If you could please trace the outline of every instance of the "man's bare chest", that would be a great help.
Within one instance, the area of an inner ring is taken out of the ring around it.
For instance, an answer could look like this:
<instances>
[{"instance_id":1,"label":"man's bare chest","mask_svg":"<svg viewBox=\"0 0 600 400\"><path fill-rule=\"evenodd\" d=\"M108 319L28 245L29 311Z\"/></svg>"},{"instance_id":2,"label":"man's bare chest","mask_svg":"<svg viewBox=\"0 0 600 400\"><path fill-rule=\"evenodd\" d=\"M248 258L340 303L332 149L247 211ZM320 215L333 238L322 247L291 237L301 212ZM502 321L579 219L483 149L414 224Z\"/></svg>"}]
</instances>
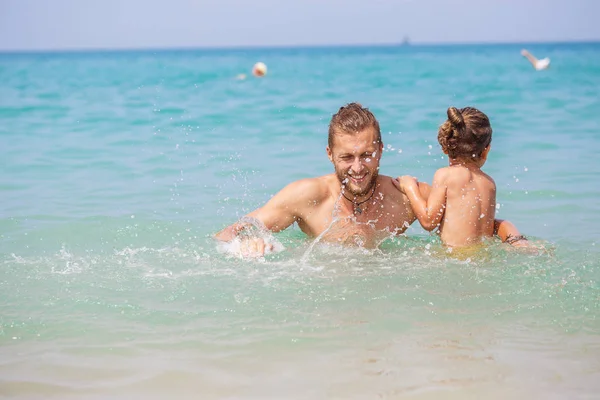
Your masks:
<instances>
[{"instance_id":1,"label":"man's bare chest","mask_svg":"<svg viewBox=\"0 0 600 400\"><path fill-rule=\"evenodd\" d=\"M396 234L404 232L412 221L410 211L403 202L395 202L390 199L378 199L361 208L360 212L350 205L332 201L312 210L304 216L298 223L300 227L307 235L315 237L321 235L327 231L335 228L337 236L345 234L351 235L357 233L362 235L371 236L377 232L383 232Z\"/></svg>"}]
</instances>

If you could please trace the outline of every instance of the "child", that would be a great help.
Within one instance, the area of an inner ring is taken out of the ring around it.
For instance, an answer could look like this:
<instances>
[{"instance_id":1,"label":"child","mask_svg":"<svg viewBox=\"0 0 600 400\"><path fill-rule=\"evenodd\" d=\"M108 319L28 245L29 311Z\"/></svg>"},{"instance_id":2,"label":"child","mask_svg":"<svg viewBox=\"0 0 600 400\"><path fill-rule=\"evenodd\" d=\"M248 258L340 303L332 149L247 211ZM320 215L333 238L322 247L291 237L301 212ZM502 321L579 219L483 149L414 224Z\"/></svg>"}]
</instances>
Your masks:
<instances>
[{"instance_id":1,"label":"child","mask_svg":"<svg viewBox=\"0 0 600 400\"><path fill-rule=\"evenodd\" d=\"M417 217L424 229L431 231L439 227L440 236L444 244L451 247L467 246L481 242L483 237L493 237L496 201L496 186L494 180L480 169L484 165L490 149L492 130L488 117L477 109L470 107L459 109L451 107L447 110L448 120L439 128L438 139L443 151L449 158L449 166L440 169L435 173L428 201L421 197L416 178L408 176L399 177L400 190L406 194Z\"/></svg>"}]
</instances>

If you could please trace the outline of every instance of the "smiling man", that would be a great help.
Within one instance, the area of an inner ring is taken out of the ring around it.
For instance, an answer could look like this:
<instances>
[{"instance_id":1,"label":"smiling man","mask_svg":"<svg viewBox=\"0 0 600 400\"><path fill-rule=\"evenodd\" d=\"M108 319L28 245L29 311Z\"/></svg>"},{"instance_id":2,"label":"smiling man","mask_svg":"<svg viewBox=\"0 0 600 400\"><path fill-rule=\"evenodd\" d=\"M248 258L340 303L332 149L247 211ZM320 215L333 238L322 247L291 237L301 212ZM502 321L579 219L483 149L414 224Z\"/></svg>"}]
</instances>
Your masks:
<instances>
[{"instance_id":1,"label":"smiling man","mask_svg":"<svg viewBox=\"0 0 600 400\"><path fill-rule=\"evenodd\" d=\"M343 244L359 245L370 248L376 247L385 238L403 233L416 219L407 197L397 188L395 179L378 174L383 148L379 123L371 112L357 103L349 103L333 115L329 127L327 154L335 169L335 173L319 177L303 179L289 184L262 206L246 216L273 232L280 232L296 222L302 231L310 237L319 237L325 241ZM272 249L271 245L256 237L244 238L241 251L242 255L261 255ZM231 241L248 226L248 222L238 222L217 233L216 238L222 241ZM510 236L518 236L519 232L510 222L496 220L495 231L504 240ZM429 196L430 186L419 182L419 189L425 198Z\"/></svg>"}]
</instances>

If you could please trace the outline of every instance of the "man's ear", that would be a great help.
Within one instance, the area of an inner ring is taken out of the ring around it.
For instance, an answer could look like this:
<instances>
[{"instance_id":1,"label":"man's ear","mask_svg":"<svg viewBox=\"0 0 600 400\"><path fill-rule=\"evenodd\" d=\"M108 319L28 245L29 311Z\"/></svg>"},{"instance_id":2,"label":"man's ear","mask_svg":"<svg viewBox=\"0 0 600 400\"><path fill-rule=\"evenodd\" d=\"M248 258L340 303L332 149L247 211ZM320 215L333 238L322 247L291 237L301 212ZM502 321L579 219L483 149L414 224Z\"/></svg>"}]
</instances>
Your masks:
<instances>
[{"instance_id":1,"label":"man's ear","mask_svg":"<svg viewBox=\"0 0 600 400\"><path fill-rule=\"evenodd\" d=\"M333 163L333 155L331 150L329 146L327 146L326 149L327 155L330 161Z\"/></svg>"}]
</instances>

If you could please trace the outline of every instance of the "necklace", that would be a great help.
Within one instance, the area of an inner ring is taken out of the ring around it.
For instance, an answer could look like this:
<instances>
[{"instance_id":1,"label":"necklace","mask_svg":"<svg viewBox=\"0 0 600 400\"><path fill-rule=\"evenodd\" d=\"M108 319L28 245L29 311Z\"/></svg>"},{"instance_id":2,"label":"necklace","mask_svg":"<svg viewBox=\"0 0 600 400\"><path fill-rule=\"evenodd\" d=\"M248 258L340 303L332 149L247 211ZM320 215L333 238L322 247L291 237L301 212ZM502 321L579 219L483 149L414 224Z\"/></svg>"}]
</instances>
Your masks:
<instances>
[{"instance_id":1,"label":"necklace","mask_svg":"<svg viewBox=\"0 0 600 400\"><path fill-rule=\"evenodd\" d=\"M342 188L342 195L349 201L353 203L354 209L354 213L357 214L362 214L363 210L360 206L361 205L370 200L373 196L376 189L376 184L375 184L371 193L368 198L358 203L351 199L347 197L344 193L344 188Z\"/></svg>"}]
</instances>

